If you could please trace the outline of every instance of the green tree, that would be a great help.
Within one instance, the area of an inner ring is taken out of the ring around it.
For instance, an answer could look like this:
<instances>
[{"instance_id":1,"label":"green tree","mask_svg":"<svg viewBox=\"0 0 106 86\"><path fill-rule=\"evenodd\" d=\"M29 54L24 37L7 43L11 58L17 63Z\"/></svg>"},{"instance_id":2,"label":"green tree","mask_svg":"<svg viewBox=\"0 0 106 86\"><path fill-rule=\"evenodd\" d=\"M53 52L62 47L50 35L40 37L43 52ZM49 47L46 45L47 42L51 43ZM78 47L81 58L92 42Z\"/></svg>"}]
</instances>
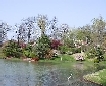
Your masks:
<instances>
[{"instance_id":1,"label":"green tree","mask_svg":"<svg viewBox=\"0 0 106 86\"><path fill-rule=\"evenodd\" d=\"M18 47L18 45L14 40L10 40L9 44L6 46L5 47L3 50L4 55L7 57L11 57L20 58L21 57L23 52L22 53L22 49Z\"/></svg>"},{"instance_id":2,"label":"green tree","mask_svg":"<svg viewBox=\"0 0 106 86\"><path fill-rule=\"evenodd\" d=\"M94 18L92 21L93 25L92 23L93 35L93 39L94 37L93 41L95 45L99 45L102 46L103 44L104 39L105 41L104 36L106 32L106 23L104 19L102 19L104 18L100 16L99 18Z\"/></svg>"},{"instance_id":3,"label":"green tree","mask_svg":"<svg viewBox=\"0 0 106 86\"><path fill-rule=\"evenodd\" d=\"M37 47L36 51L37 49L37 54L40 59L42 59L46 58L45 55L48 54L48 50L50 49L50 41L48 36L44 34L40 37L39 38L37 42L37 43L36 47L37 45L36 49Z\"/></svg>"},{"instance_id":4,"label":"green tree","mask_svg":"<svg viewBox=\"0 0 106 86\"><path fill-rule=\"evenodd\" d=\"M103 56L104 52L103 51L100 47L97 47L96 51L96 55L94 55L98 58L95 58L99 61L103 60L104 57Z\"/></svg>"},{"instance_id":5,"label":"green tree","mask_svg":"<svg viewBox=\"0 0 106 86\"><path fill-rule=\"evenodd\" d=\"M75 47L74 42L75 36L74 31L68 31L67 35L66 36L65 38L64 36L65 45L70 48L74 48Z\"/></svg>"}]
</instances>

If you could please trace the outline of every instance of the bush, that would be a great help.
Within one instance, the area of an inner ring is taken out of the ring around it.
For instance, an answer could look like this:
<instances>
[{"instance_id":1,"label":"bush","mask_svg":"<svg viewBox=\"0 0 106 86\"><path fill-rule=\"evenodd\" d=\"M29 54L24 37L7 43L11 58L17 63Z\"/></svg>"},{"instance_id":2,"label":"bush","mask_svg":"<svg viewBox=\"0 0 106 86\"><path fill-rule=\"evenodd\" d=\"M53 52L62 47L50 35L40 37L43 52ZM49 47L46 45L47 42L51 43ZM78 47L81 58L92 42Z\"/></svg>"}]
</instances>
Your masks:
<instances>
[{"instance_id":1,"label":"bush","mask_svg":"<svg viewBox=\"0 0 106 86\"><path fill-rule=\"evenodd\" d=\"M7 57L13 57L20 58L22 55L22 49L20 48L19 47L14 41L10 41L7 47L6 45L3 50L4 55Z\"/></svg>"},{"instance_id":2,"label":"bush","mask_svg":"<svg viewBox=\"0 0 106 86\"><path fill-rule=\"evenodd\" d=\"M66 46L60 46L59 49L61 53L62 54L66 54L67 51L68 53L69 48Z\"/></svg>"},{"instance_id":3,"label":"bush","mask_svg":"<svg viewBox=\"0 0 106 86\"><path fill-rule=\"evenodd\" d=\"M29 58L30 56L30 52L28 50L24 50L23 55L24 53L24 56Z\"/></svg>"},{"instance_id":4,"label":"bush","mask_svg":"<svg viewBox=\"0 0 106 86\"><path fill-rule=\"evenodd\" d=\"M81 53L81 48L70 48L70 52L72 52L72 54L79 53Z\"/></svg>"},{"instance_id":5,"label":"bush","mask_svg":"<svg viewBox=\"0 0 106 86\"><path fill-rule=\"evenodd\" d=\"M73 55L74 54L76 53L75 49L76 51L76 48L70 48L70 53L71 51Z\"/></svg>"},{"instance_id":6,"label":"bush","mask_svg":"<svg viewBox=\"0 0 106 86\"><path fill-rule=\"evenodd\" d=\"M98 57L96 58L100 61L104 59L104 55L103 57L104 52L101 48L97 48L96 51L96 55L94 55Z\"/></svg>"},{"instance_id":7,"label":"bush","mask_svg":"<svg viewBox=\"0 0 106 86\"><path fill-rule=\"evenodd\" d=\"M30 57L32 58L36 58L36 53L32 52L30 52Z\"/></svg>"},{"instance_id":8,"label":"bush","mask_svg":"<svg viewBox=\"0 0 106 86\"><path fill-rule=\"evenodd\" d=\"M52 39L51 42L50 46L52 50L53 49L58 49L59 47L60 46L61 46L60 40Z\"/></svg>"},{"instance_id":9,"label":"bush","mask_svg":"<svg viewBox=\"0 0 106 86\"><path fill-rule=\"evenodd\" d=\"M38 38L40 39L38 39L36 47L37 55L40 59L44 59L46 55L47 54L49 49L50 49L50 42L49 37L44 34L40 37Z\"/></svg>"},{"instance_id":10,"label":"bush","mask_svg":"<svg viewBox=\"0 0 106 86\"><path fill-rule=\"evenodd\" d=\"M35 58L36 57L36 53L26 50L23 52L23 53L25 57L30 58Z\"/></svg>"},{"instance_id":11,"label":"bush","mask_svg":"<svg viewBox=\"0 0 106 86\"><path fill-rule=\"evenodd\" d=\"M87 58L92 59L90 58L95 58L96 54L96 51L93 47L93 49L91 49L87 52L86 53Z\"/></svg>"},{"instance_id":12,"label":"bush","mask_svg":"<svg viewBox=\"0 0 106 86\"><path fill-rule=\"evenodd\" d=\"M81 48L75 48L75 53L81 53Z\"/></svg>"},{"instance_id":13,"label":"bush","mask_svg":"<svg viewBox=\"0 0 106 86\"><path fill-rule=\"evenodd\" d=\"M95 58L94 61L94 63L99 63L99 59Z\"/></svg>"},{"instance_id":14,"label":"bush","mask_svg":"<svg viewBox=\"0 0 106 86\"><path fill-rule=\"evenodd\" d=\"M85 54L88 56L86 57L90 59L91 58L95 58L94 62L97 62L98 64L98 61L102 61L104 58L103 53L104 55L104 52L101 48L97 47L98 48L94 48L89 51Z\"/></svg>"},{"instance_id":15,"label":"bush","mask_svg":"<svg viewBox=\"0 0 106 86\"><path fill-rule=\"evenodd\" d=\"M23 55L28 58L32 58L36 57L36 53L34 52L36 52L34 48L36 48L31 46L32 45L27 45L25 49L23 49Z\"/></svg>"}]
</instances>

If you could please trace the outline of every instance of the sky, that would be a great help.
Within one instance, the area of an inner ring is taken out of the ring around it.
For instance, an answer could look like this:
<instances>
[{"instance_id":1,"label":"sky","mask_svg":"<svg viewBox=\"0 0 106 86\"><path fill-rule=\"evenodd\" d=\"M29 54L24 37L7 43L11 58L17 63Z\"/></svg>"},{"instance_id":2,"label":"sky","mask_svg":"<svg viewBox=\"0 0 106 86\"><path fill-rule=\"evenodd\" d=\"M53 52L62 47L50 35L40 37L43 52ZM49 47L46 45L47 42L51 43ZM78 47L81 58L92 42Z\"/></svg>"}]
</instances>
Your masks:
<instances>
[{"instance_id":1,"label":"sky","mask_svg":"<svg viewBox=\"0 0 106 86\"><path fill-rule=\"evenodd\" d=\"M97 17L102 16L106 21L106 0L0 0L0 20L8 23L8 24L13 26L14 25L17 23L21 23L21 20L30 17L35 16L35 18L38 14L47 15L49 20L54 19L52 18L56 16L59 22L59 24L63 24L65 23L69 25L71 27L75 27L82 26L88 24L90 24L92 19L95 18L99 18Z\"/></svg>"}]
</instances>

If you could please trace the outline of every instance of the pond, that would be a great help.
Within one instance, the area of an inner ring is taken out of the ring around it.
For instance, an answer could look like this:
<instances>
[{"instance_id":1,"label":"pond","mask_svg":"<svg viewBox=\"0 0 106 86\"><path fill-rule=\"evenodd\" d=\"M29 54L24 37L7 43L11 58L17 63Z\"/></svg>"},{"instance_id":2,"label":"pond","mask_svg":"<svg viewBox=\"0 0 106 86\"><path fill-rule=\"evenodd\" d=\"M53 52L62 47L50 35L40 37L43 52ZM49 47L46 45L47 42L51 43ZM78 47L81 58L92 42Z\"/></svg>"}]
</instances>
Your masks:
<instances>
[{"instance_id":1,"label":"pond","mask_svg":"<svg viewBox=\"0 0 106 86\"><path fill-rule=\"evenodd\" d=\"M98 86L100 85L96 85L96 84L84 81L82 77L83 77L83 75L97 71L104 68L105 66L94 65L92 66L85 66L84 64L80 63L72 64L69 62L67 62L63 64L58 63L42 62L31 63L27 62L17 61L13 61L0 59L0 86ZM68 80L68 78L71 74L71 76ZM63 65L66 64L68 65Z\"/></svg>"}]
</instances>

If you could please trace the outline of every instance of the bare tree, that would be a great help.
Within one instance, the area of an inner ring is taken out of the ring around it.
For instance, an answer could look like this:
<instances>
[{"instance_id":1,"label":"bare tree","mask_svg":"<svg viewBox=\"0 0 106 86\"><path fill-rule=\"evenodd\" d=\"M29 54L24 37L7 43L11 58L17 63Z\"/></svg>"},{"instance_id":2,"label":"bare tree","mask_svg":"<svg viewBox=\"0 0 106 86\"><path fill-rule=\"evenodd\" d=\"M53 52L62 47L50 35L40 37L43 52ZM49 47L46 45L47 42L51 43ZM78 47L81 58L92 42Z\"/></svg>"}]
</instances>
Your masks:
<instances>
[{"instance_id":1,"label":"bare tree","mask_svg":"<svg viewBox=\"0 0 106 86\"><path fill-rule=\"evenodd\" d=\"M43 15L38 15L37 19L36 17L36 22L38 26L41 30L41 34L45 34L46 27L47 29L49 25L49 22L47 16Z\"/></svg>"},{"instance_id":2,"label":"bare tree","mask_svg":"<svg viewBox=\"0 0 106 86\"><path fill-rule=\"evenodd\" d=\"M0 27L0 33L2 38L2 42L3 41L7 40L7 35L8 31L12 30L11 29L11 26L4 22L1 22Z\"/></svg>"},{"instance_id":3,"label":"bare tree","mask_svg":"<svg viewBox=\"0 0 106 86\"><path fill-rule=\"evenodd\" d=\"M93 24L92 25L93 33L95 37L93 38L95 38L94 41L96 45L98 45L102 46L104 40L104 36L106 32L106 23L104 19L100 16L99 18L95 18L91 21L94 21L92 22Z\"/></svg>"}]
</instances>

